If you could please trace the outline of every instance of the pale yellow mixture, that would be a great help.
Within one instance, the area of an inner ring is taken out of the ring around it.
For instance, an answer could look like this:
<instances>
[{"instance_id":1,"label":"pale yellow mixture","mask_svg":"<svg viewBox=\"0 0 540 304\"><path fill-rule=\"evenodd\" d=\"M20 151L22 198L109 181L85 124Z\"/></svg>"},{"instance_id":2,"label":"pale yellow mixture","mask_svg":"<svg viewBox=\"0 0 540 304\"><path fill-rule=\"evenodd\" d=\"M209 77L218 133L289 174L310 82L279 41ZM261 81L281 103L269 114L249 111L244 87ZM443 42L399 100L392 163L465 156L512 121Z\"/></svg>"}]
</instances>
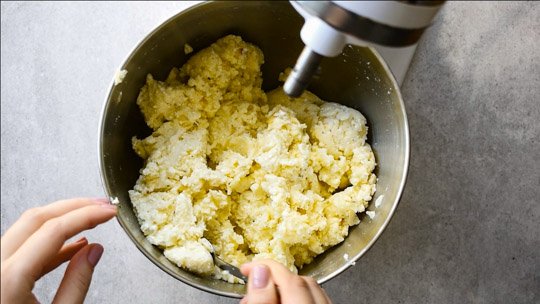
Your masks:
<instances>
[{"instance_id":1,"label":"pale yellow mixture","mask_svg":"<svg viewBox=\"0 0 540 304\"><path fill-rule=\"evenodd\" d=\"M133 146L138 155L146 160L136 184L129 194L143 231L149 241L163 249L165 256L179 266L195 272L234 282L239 281L214 266L210 253L212 246L222 259L237 266L254 259L270 258L282 263L294 272L326 249L343 241L347 235L349 227L359 223L356 213L364 211L375 192L376 176L372 173L376 164L371 148L366 142L367 129L365 118L356 110L334 103L325 102L307 91L297 99L288 98L280 87L266 94L261 88L262 81L260 67L265 62L261 50L236 36L229 35L196 54L180 69L174 68L164 83L148 75L137 101L153 134L142 140L133 138Z\"/></svg>"}]
</instances>

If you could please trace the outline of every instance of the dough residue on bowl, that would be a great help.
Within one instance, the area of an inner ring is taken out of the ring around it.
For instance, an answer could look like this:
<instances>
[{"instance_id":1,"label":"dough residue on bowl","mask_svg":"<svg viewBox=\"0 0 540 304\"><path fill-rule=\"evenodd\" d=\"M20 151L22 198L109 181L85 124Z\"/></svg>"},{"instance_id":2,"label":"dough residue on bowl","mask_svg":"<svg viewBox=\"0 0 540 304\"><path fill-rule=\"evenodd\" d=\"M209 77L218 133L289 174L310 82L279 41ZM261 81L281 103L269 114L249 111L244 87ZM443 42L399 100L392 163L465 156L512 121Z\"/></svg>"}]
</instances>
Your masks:
<instances>
[{"instance_id":1,"label":"dough residue on bowl","mask_svg":"<svg viewBox=\"0 0 540 304\"><path fill-rule=\"evenodd\" d=\"M356 213L364 212L375 191L375 159L370 146L366 142L367 129L365 117L358 111L336 103L325 102L307 91L300 98L289 98L280 87L266 94L262 89L261 65L264 61L262 50L236 36L229 35L193 55L183 67L173 68L165 82L156 80L149 74L137 100L146 122L154 132L145 139L133 138L133 148L145 161L136 184L129 194L142 230L151 243L162 248L165 256L177 265L191 271L238 283L235 278L214 266L210 252L213 246L217 255L227 262L237 266L255 259L269 258L281 262L294 272L330 247L344 241L350 226L360 223Z\"/></svg>"},{"instance_id":2,"label":"dough residue on bowl","mask_svg":"<svg viewBox=\"0 0 540 304\"><path fill-rule=\"evenodd\" d=\"M185 43L184 46L184 54L188 55L189 54L193 52L193 48L187 43Z\"/></svg>"},{"instance_id":3,"label":"dough residue on bowl","mask_svg":"<svg viewBox=\"0 0 540 304\"><path fill-rule=\"evenodd\" d=\"M122 83L124 79L128 72L127 70L123 69L116 72L114 78L114 85L118 85Z\"/></svg>"}]
</instances>

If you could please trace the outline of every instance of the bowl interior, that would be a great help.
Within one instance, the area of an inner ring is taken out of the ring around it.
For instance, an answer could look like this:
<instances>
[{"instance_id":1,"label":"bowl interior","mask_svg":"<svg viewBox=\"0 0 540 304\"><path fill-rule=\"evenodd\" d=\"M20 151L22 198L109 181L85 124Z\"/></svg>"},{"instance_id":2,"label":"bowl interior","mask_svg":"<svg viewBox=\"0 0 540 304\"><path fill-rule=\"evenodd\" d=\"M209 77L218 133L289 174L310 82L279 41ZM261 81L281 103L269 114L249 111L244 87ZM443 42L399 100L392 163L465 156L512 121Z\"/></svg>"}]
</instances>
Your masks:
<instances>
[{"instance_id":1,"label":"bowl interior","mask_svg":"<svg viewBox=\"0 0 540 304\"><path fill-rule=\"evenodd\" d=\"M148 73L161 80L165 79L171 68L180 66L191 56L184 54L184 44L188 43L197 51L206 47L226 34L238 34L245 40L259 46L265 54L265 63L262 67L265 91L278 87L278 74L286 68L293 66L303 46L299 34L303 19L288 2L236 2L224 1L201 4L178 14L161 25L136 47L121 67L129 72L122 83L111 87L103 112L100 139L100 162L104 186L109 196L118 198L120 202L118 220L138 248L155 264L174 277L195 287L224 296L241 297L245 292L244 286L201 277L179 268L165 258L160 250L149 243L141 232L127 193L134 185L143 162L132 150L131 137L143 138L151 134L136 103L136 99ZM369 122L369 142L374 150L377 161L376 173L378 177L377 191L368 209L377 212L373 220L364 214L359 215L362 223L350 229L349 235L344 242L330 249L300 270L300 274L312 276L321 283L344 271L372 245L387 224L399 200L407 172L409 150L408 126L399 90L391 74L379 55L370 48L352 47L347 46L339 57L324 59L319 72L309 89L324 100L340 103L360 110Z\"/></svg>"}]
</instances>

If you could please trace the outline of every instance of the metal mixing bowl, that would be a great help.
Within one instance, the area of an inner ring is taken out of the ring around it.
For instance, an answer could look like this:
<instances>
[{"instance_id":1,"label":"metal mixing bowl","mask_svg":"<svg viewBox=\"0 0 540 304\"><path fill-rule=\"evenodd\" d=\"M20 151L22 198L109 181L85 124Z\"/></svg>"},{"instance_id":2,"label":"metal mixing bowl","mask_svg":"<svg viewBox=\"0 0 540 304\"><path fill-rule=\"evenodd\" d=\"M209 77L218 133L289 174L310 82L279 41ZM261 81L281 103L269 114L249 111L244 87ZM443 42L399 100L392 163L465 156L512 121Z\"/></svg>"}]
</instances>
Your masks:
<instances>
[{"instance_id":1,"label":"metal mixing bowl","mask_svg":"<svg viewBox=\"0 0 540 304\"><path fill-rule=\"evenodd\" d=\"M108 195L119 199L118 221L135 244L153 263L172 276L187 284L206 291L225 296L240 297L245 293L245 286L197 276L176 266L164 257L161 250L149 243L141 232L128 195L128 190L134 186L144 162L132 151L131 140L133 136L143 138L151 134L136 103L136 99L148 73L161 80L165 79L171 68L181 66L190 55L184 55L184 44L189 43L196 51L204 48L227 34L238 34L245 40L259 46L265 54L265 62L262 67L265 91L278 86L278 74L286 68L293 66L303 46L299 36L303 20L288 2L233 2L225 1L204 3L183 11L165 22L148 35L132 52L120 68L129 72L121 84L117 85L112 84L102 112L99 142L100 165L104 186ZM349 235L344 242L328 250L299 272L303 275L308 275L322 283L334 277L349 267L369 249L387 225L398 203L406 179L409 157L409 142L408 123L399 88L387 66L379 55L370 48L347 47L339 57L323 60L320 72L309 89L324 100L336 102L358 109L366 116L369 126L369 140L375 153L377 164L376 173L378 177L377 191L369 208L377 213L373 219L360 213L361 224L350 229Z\"/></svg>"}]
</instances>

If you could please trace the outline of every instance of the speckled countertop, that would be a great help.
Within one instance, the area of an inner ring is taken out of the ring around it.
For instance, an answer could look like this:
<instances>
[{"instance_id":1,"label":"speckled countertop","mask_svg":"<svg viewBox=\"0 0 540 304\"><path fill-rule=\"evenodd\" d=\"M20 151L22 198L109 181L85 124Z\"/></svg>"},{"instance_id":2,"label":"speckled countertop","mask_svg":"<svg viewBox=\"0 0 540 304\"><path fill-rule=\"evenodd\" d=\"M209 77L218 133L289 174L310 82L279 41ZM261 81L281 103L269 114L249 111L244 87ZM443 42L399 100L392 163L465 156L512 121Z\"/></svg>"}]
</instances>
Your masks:
<instances>
[{"instance_id":1,"label":"speckled countertop","mask_svg":"<svg viewBox=\"0 0 540 304\"><path fill-rule=\"evenodd\" d=\"M356 265L323 286L337 303L540 303L540 17L540 2L449 2L423 37L402 88L411 130L412 146L409 178L400 205L392 221L377 243ZM1 3L1 233L27 208L62 198L76 196L102 196L96 151L100 109L114 71L135 44L161 22L189 5L185 2L145 3ZM138 251L114 220L87 234L88 238L105 245L105 253L95 272L86 303L234 303L238 301L208 294L178 282L157 268ZM51 301L64 269L59 269L37 284L34 291L43 302Z\"/></svg>"}]
</instances>

